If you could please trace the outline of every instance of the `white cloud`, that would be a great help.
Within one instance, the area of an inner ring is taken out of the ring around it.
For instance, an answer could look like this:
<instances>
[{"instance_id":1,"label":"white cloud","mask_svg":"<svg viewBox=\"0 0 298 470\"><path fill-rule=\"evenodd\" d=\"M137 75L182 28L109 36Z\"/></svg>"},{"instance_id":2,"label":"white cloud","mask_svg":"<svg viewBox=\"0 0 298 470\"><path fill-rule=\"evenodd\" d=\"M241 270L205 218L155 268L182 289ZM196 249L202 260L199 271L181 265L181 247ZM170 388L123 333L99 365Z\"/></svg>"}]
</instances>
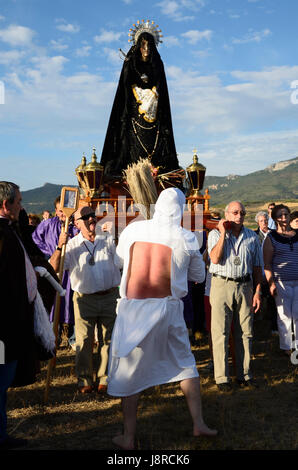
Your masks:
<instances>
[{"instance_id":1,"label":"white cloud","mask_svg":"<svg viewBox=\"0 0 298 470\"><path fill-rule=\"evenodd\" d=\"M11 25L5 29L0 30L0 40L9 44L12 46L26 46L31 45L35 32L27 27L16 25Z\"/></svg>"},{"instance_id":2,"label":"white cloud","mask_svg":"<svg viewBox=\"0 0 298 470\"><path fill-rule=\"evenodd\" d=\"M61 51L68 49L69 46L68 45L63 43L62 40L51 40L50 43L51 47L56 50Z\"/></svg>"},{"instance_id":3,"label":"white cloud","mask_svg":"<svg viewBox=\"0 0 298 470\"><path fill-rule=\"evenodd\" d=\"M222 47L225 51L230 52L234 50L234 47L228 44L224 43L222 46Z\"/></svg>"},{"instance_id":4,"label":"white cloud","mask_svg":"<svg viewBox=\"0 0 298 470\"><path fill-rule=\"evenodd\" d=\"M106 124L117 84L103 81L100 75L89 73L85 71L68 76L65 72L65 66L68 62L67 58L63 56L48 57L44 56L36 56L31 59L32 67L25 67L3 77L6 85L7 98L5 118L0 115L0 131L5 133L5 128L9 130L12 125L21 130L28 128L35 129L35 136L45 134L47 142L48 137L47 132L51 135L62 136L65 142L70 141L84 129L86 133L95 132L98 136L98 128L106 129Z\"/></svg>"},{"instance_id":5,"label":"white cloud","mask_svg":"<svg viewBox=\"0 0 298 470\"><path fill-rule=\"evenodd\" d=\"M118 64L122 62L121 60L119 51L115 49L105 47L104 46L103 51L107 58L110 63L114 64Z\"/></svg>"},{"instance_id":6,"label":"white cloud","mask_svg":"<svg viewBox=\"0 0 298 470\"><path fill-rule=\"evenodd\" d=\"M260 71L243 71L235 70L231 72L231 76L235 77L235 78L244 83L238 83L238 85L234 85L241 87L244 85L250 85L256 94L261 89L265 96L272 91L281 90L290 90L290 84L298 75L298 66L292 66L294 67L286 66L277 66L275 67L271 67L265 68ZM233 86L232 84L230 88Z\"/></svg>"},{"instance_id":7,"label":"white cloud","mask_svg":"<svg viewBox=\"0 0 298 470\"><path fill-rule=\"evenodd\" d=\"M165 46L169 48L169 47L180 46L180 44L179 39L175 36L167 36L163 38L163 42Z\"/></svg>"},{"instance_id":8,"label":"white cloud","mask_svg":"<svg viewBox=\"0 0 298 470\"><path fill-rule=\"evenodd\" d=\"M7 65L11 65L11 63L19 62L24 56L25 54L24 52L17 50L11 50L9 51L0 51L0 64Z\"/></svg>"},{"instance_id":9,"label":"white cloud","mask_svg":"<svg viewBox=\"0 0 298 470\"><path fill-rule=\"evenodd\" d=\"M191 152L192 148L197 145L199 160L206 168L206 175L224 176L231 174L245 175L257 171L263 170L273 163L293 158L297 156L298 141L298 129L291 131L280 131L256 133L248 135L235 134L231 133L226 138L205 142L199 141L198 145L198 139L194 139L193 147L189 147L188 151L179 152L179 162L184 168L190 164L193 156Z\"/></svg>"},{"instance_id":10,"label":"white cloud","mask_svg":"<svg viewBox=\"0 0 298 470\"><path fill-rule=\"evenodd\" d=\"M191 140L191 135L195 135L201 140L217 140L219 136L225 134L250 133L257 129L271 128L282 123L284 127L293 128L298 121L297 108L291 102L291 81L298 77L298 66L294 67L277 67L265 70L248 72L234 71L230 77L231 84L223 85L220 75L201 76L197 73L176 67L170 67L166 69L168 79L169 91L171 97L173 121L175 129L183 129L183 132L178 140L185 141L183 133L188 135ZM229 81L229 77L225 74L225 81Z\"/></svg>"},{"instance_id":11,"label":"white cloud","mask_svg":"<svg viewBox=\"0 0 298 470\"><path fill-rule=\"evenodd\" d=\"M231 135L224 139L214 142L209 143L201 147L202 151L198 152L200 160L207 168L207 174L210 175L224 176L230 173L242 175L262 170L274 163L284 160L293 158L297 156L298 140L298 129L290 131L278 131L255 133L248 135Z\"/></svg>"},{"instance_id":12,"label":"white cloud","mask_svg":"<svg viewBox=\"0 0 298 470\"><path fill-rule=\"evenodd\" d=\"M243 44L253 42L260 42L264 39L272 34L270 30L270 29L267 28L259 32L253 31L251 31L242 38L233 38L232 41L235 44Z\"/></svg>"},{"instance_id":13,"label":"white cloud","mask_svg":"<svg viewBox=\"0 0 298 470\"><path fill-rule=\"evenodd\" d=\"M205 5L205 0L162 0L161 2L156 4L161 8L161 13L167 16L176 21L182 21L193 20L194 16L185 14L186 11L196 12Z\"/></svg>"},{"instance_id":14,"label":"white cloud","mask_svg":"<svg viewBox=\"0 0 298 470\"><path fill-rule=\"evenodd\" d=\"M110 31L106 30L102 30L101 34L94 37L94 41L99 44L104 43L111 43L115 42L119 40L123 33L119 32Z\"/></svg>"},{"instance_id":15,"label":"white cloud","mask_svg":"<svg viewBox=\"0 0 298 470\"><path fill-rule=\"evenodd\" d=\"M256 169L256 164L261 169L273 162L289 158L296 155L298 144L298 131L261 132L257 129L270 129L281 123L291 123L290 129L298 128L298 106L291 105L290 96L292 91L290 85L292 81L298 79L298 67L283 66L249 71L236 70L224 75L225 83L219 74L203 76L196 72L174 67L166 67L177 151L183 157L180 163L187 166L192 160L191 148L198 147L200 160L204 165L204 160L208 163L207 168L208 174L248 173ZM41 54L32 58L31 67L25 65L4 77L7 94L6 112L4 116L0 116L0 130L3 134L13 128L20 130L35 129L34 140L39 139L45 147L52 145L53 149L76 142L84 131L84 136L93 133L90 145L100 146L103 141L119 77L119 68L113 82L105 82L99 75L86 72L67 74L65 70L68 59L62 55L50 57ZM122 65L117 48L101 47L100 52L106 55L108 61ZM14 50L14 54L5 56L6 61L23 59ZM80 153L89 149L78 146L77 160L79 165ZM185 142L189 143L189 156L184 157L185 150ZM51 142L48 134L56 136Z\"/></svg>"},{"instance_id":16,"label":"white cloud","mask_svg":"<svg viewBox=\"0 0 298 470\"><path fill-rule=\"evenodd\" d=\"M28 88L32 86L36 86L36 92L44 90L47 92L53 86L49 87L48 80L54 80L58 78L63 70L64 66L69 60L63 56L56 56L52 57L42 56L36 56L31 59L31 62L36 66L33 69L27 68L25 74L26 76L25 83Z\"/></svg>"},{"instance_id":17,"label":"white cloud","mask_svg":"<svg viewBox=\"0 0 298 470\"><path fill-rule=\"evenodd\" d=\"M68 23L63 19L58 19L57 18L56 23L58 23L56 26L57 29L63 32L72 33L77 33L80 31L80 27L79 26L74 24Z\"/></svg>"},{"instance_id":18,"label":"white cloud","mask_svg":"<svg viewBox=\"0 0 298 470\"><path fill-rule=\"evenodd\" d=\"M207 50L196 50L192 52L193 56L201 58L204 58L210 56L210 49L205 49Z\"/></svg>"},{"instance_id":19,"label":"white cloud","mask_svg":"<svg viewBox=\"0 0 298 470\"><path fill-rule=\"evenodd\" d=\"M0 21L4 21L5 19L6 18L2 15L0 15Z\"/></svg>"},{"instance_id":20,"label":"white cloud","mask_svg":"<svg viewBox=\"0 0 298 470\"><path fill-rule=\"evenodd\" d=\"M162 13L169 16L173 16L177 15L180 7L178 3L179 2L177 2L173 0L165 0L158 4L160 6L161 6Z\"/></svg>"},{"instance_id":21,"label":"white cloud","mask_svg":"<svg viewBox=\"0 0 298 470\"><path fill-rule=\"evenodd\" d=\"M75 53L77 57L88 57L90 54L90 50L93 48L90 46L84 46L80 48L77 48L75 52Z\"/></svg>"},{"instance_id":22,"label":"white cloud","mask_svg":"<svg viewBox=\"0 0 298 470\"><path fill-rule=\"evenodd\" d=\"M210 30L201 31L197 30L190 30L185 33L182 33L181 36L186 38L190 44L198 44L196 43L204 39L208 41L211 39L213 32Z\"/></svg>"}]
</instances>

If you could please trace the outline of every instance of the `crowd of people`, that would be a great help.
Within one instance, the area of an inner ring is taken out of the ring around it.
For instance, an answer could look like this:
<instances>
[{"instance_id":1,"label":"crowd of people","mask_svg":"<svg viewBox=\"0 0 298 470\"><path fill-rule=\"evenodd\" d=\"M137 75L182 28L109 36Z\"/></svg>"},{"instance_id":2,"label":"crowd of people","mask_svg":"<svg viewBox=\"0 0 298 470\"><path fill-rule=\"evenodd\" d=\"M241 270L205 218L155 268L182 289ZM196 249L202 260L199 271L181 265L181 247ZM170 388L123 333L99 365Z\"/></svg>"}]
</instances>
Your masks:
<instances>
[{"instance_id":1,"label":"crowd of people","mask_svg":"<svg viewBox=\"0 0 298 470\"><path fill-rule=\"evenodd\" d=\"M203 312L203 326L208 335L214 380L219 392L229 392L233 387L229 370L229 352L232 348L236 374L236 387L258 388L251 365L254 316L266 299L266 307L270 313L273 333L278 331L281 351L289 357L297 347L298 307L298 213L281 204L270 204L267 210L256 213L257 230L245 227L246 209L240 201L231 201L226 207L222 219L217 212L218 225L204 238L201 247L193 233L181 227L185 196L178 188L172 188L162 191L156 204L153 218L147 221L132 222L123 231L116 246L112 236L103 227L98 231L96 215L90 206L82 206L75 212L67 234L63 229L65 217L58 197L55 201L55 217L45 217L32 231L28 218L23 223L20 189L15 183L0 182L0 282L7 295L13 301L6 313L0 316L0 340L5 346L5 361L0 364L0 448L14 448L26 443L7 435L6 399L8 387L34 383L36 359L47 359L44 346L37 341L34 323L36 312L36 296L40 294L48 315L49 325L53 320L54 293L49 299L42 288L40 279L34 268L41 265L54 276L58 272L62 251L65 246L63 287L67 291L61 307L59 325L68 325L69 345L74 349L78 392L84 394L96 392L121 398L124 423L123 434L114 438L113 443L123 449L134 449L139 394L148 387L178 381L186 398L193 425L193 436L215 436L217 431L209 428L203 418L200 390L200 379L190 341L190 330L196 330L198 304ZM97 364L93 363L95 337L98 343ZM192 319L187 319L187 305L192 305ZM23 368L24 361L33 366ZM13 296L12 287L19 292ZM22 381L17 369L22 371Z\"/></svg>"}]
</instances>

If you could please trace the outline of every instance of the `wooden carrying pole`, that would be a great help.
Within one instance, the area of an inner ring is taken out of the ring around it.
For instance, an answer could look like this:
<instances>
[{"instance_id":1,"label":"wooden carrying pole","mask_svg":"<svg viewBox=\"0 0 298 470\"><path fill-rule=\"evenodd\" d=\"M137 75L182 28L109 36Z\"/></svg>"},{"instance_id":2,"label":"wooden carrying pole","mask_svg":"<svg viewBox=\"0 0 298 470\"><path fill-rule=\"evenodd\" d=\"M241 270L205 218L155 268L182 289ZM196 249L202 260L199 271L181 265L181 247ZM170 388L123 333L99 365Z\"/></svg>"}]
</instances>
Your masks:
<instances>
[{"instance_id":1,"label":"wooden carrying pole","mask_svg":"<svg viewBox=\"0 0 298 470\"><path fill-rule=\"evenodd\" d=\"M63 187L61 192L60 205L62 210L66 216L65 224L62 230L66 233L68 233L69 223L70 216L76 211L78 207L79 193L77 188ZM53 330L55 335L56 345L56 352L58 347L58 332L60 315L60 311L61 297L57 291L56 296L54 313L53 326ZM44 403L48 403L48 399L52 372L56 364L56 354L48 363L47 374L44 397ZM61 285L64 271L64 262L66 247L65 243L62 247L60 260L59 267L58 277Z\"/></svg>"},{"instance_id":2,"label":"wooden carrying pole","mask_svg":"<svg viewBox=\"0 0 298 470\"><path fill-rule=\"evenodd\" d=\"M53 324L53 329L55 336L56 348L56 352L58 347L58 331L60 315L60 311L61 297L57 291L56 295ZM46 384L45 389L44 398L44 402L47 404L49 391L52 372L56 364L56 355L51 359L50 359L48 363ZM64 268L64 261L65 255L66 245L63 245L62 248L58 276L61 285L62 283ZM69 219L67 216L63 230L67 233L69 224Z\"/></svg>"}]
</instances>

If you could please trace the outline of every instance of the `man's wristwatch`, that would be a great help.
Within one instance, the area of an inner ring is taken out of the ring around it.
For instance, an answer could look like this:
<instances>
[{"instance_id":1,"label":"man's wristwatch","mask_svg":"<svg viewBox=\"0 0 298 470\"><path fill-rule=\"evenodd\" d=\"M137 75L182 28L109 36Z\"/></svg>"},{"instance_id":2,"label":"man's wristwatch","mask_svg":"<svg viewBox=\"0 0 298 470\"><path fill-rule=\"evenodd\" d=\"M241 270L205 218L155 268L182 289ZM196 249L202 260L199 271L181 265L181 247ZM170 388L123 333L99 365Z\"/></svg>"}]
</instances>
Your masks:
<instances>
[{"instance_id":1,"label":"man's wristwatch","mask_svg":"<svg viewBox=\"0 0 298 470\"><path fill-rule=\"evenodd\" d=\"M56 250L61 251L62 251L62 247L57 246Z\"/></svg>"}]
</instances>

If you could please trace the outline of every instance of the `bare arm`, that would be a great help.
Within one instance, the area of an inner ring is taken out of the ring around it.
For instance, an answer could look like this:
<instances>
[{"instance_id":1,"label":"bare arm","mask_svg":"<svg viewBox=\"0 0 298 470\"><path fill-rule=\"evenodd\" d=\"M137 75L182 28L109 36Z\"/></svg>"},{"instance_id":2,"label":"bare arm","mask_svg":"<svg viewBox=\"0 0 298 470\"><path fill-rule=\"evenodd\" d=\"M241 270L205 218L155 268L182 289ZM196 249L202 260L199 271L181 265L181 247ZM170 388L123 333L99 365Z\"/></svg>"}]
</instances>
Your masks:
<instances>
[{"instance_id":1,"label":"bare arm","mask_svg":"<svg viewBox=\"0 0 298 470\"><path fill-rule=\"evenodd\" d=\"M274 281L272 270L272 262L274 251L270 238L267 236L264 242L263 248L264 266L264 270L266 279L269 285L270 294L273 296L277 295L276 294L276 285Z\"/></svg>"}]
</instances>

